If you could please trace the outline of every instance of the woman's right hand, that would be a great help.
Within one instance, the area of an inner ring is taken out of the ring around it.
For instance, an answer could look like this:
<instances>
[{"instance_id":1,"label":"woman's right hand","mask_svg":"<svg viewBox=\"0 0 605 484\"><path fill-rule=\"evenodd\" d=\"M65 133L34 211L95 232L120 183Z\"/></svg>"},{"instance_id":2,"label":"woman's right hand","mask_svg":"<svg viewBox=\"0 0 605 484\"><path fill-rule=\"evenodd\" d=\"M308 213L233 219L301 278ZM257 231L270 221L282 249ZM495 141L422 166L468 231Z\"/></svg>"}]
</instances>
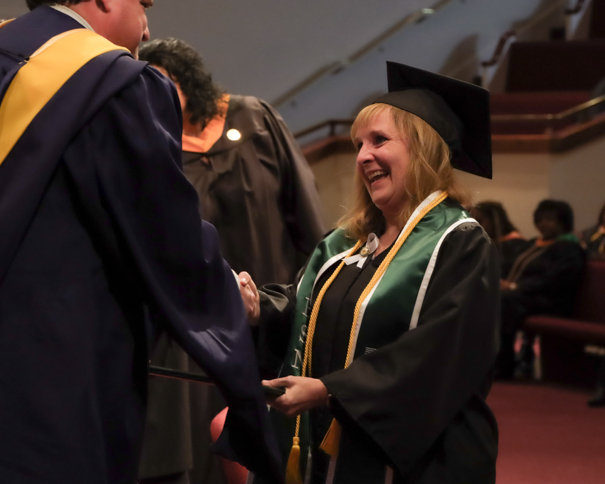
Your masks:
<instances>
[{"instance_id":1,"label":"woman's right hand","mask_svg":"<svg viewBox=\"0 0 605 484\"><path fill-rule=\"evenodd\" d=\"M288 376L271 380L263 380L262 384L267 386L286 389L285 394L278 397L268 400L268 404L275 408L289 417L294 417L315 407L324 406L328 404L328 391L326 387L320 379L306 377Z\"/></svg>"},{"instance_id":2,"label":"woman's right hand","mask_svg":"<svg viewBox=\"0 0 605 484\"><path fill-rule=\"evenodd\" d=\"M248 324L251 326L257 326L259 322L260 312L260 298L255 284L251 277L247 272L243 271L238 274L238 277L241 295L248 318Z\"/></svg>"}]
</instances>

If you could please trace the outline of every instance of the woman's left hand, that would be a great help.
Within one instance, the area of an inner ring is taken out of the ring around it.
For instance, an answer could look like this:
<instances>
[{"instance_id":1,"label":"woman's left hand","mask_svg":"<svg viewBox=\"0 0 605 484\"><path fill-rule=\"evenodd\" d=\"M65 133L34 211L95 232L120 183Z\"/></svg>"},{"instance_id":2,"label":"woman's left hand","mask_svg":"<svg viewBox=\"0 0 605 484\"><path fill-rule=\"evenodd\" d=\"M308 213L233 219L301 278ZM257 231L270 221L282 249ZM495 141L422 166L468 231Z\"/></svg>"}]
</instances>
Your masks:
<instances>
[{"instance_id":1,"label":"woman's left hand","mask_svg":"<svg viewBox=\"0 0 605 484\"><path fill-rule=\"evenodd\" d=\"M289 417L294 417L315 407L327 405L328 399L328 390L320 379L304 377L289 376L268 381L263 381L262 384L268 386L286 388L286 393L268 402L272 406Z\"/></svg>"}]
</instances>

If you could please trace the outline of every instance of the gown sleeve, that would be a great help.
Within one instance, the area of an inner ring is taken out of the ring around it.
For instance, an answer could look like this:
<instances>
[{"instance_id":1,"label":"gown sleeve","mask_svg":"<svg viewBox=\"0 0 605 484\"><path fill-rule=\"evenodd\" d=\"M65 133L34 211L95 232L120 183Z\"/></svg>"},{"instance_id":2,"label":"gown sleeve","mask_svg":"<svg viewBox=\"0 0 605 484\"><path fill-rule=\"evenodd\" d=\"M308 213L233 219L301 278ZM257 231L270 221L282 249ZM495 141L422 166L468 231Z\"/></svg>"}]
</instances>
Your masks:
<instances>
[{"instance_id":1,"label":"gown sleeve","mask_svg":"<svg viewBox=\"0 0 605 484\"><path fill-rule=\"evenodd\" d=\"M494 246L480 227L475 224L463 224L446 237L440 250L421 311L417 328L406 332L392 343L373 352L355 359L348 368L327 375L321 379L334 399L336 417L345 425L352 425L378 445L402 475L406 475L428 450L468 402L477 396L489 375L497 353L498 342L499 294L499 280L498 257ZM483 400L487 395L478 395Z\"/></svg>"},{"instance_id":2,"label":"gown sleeve","mask_svg":"<svg viewBox=\"0 0 605 484\"><path fill-rule=\"evenodd\" d=\"M296 302L296 284L274 284L263 285L259 290L261 314L259 326L254 331L258 363L261 375L265 379L272 379L280 376L280 370L286 354L290 337ZM304 270L304 267L298 272L297 282Z\"/></svg>"},{"instance_id":3,"label":"gown sleeve","mask_svg":"<svg viewBox=\"0 0 605 484\"><path fill-rule=\"evenodd\" d=\"M141 287L140 296L156 326L167 331L215 381L230 407L224 431L216 445L216 450L259 474L268 476L278 483L279 459L274 437L269 425L266 408L254 359L254 350L238 288L230 268L221 255L216 231L212 225L199 220L196 191L187 181L181 171L181 123L176 92L173 86L150 68L146 68L135 83L110 100L79 135L79 139L66 155L66 160L98 237L97 244L112 255L114 262Z\"/></svg>"},{"instance_id":4,"label":"gown sleeve","mask_svg":"<svg viewBox=\"0 0 605 484\"><path fill-rule=\"evenodd\" d=\"M293 135L277 111L265 102L261 101L264 112L264 121L267 129L271 136L277 154L282 176L281 186L282 188L281 201L284 219L292 241L300 255L299 267L305 262L325 233L325 229L322 216L322 209L313 174Z\"/></svg>"}]
</instances>

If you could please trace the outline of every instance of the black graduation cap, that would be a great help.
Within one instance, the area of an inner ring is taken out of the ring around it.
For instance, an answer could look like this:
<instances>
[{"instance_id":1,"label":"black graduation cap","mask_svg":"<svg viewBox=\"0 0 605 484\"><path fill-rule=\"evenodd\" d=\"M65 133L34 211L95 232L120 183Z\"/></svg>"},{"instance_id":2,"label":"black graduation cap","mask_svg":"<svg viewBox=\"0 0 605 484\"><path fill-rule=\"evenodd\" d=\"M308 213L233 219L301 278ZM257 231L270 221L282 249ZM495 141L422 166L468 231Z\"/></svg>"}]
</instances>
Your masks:
<instances>
[{"instance_id":1,"label":"black graduation cap","mask_svg":"<svg viewBox=\"0 0 605 484\"><path fill-rule=\"evenodd\" d=\"M391 105L416 115L432 126L448 145L452 152L452 167L486 178L492 179L491 143L489 97L488 91L475 85L441 75L393 62L387 62L388 93L379 97L373 103L383 103Z\"/></svg>"}]
</instances>

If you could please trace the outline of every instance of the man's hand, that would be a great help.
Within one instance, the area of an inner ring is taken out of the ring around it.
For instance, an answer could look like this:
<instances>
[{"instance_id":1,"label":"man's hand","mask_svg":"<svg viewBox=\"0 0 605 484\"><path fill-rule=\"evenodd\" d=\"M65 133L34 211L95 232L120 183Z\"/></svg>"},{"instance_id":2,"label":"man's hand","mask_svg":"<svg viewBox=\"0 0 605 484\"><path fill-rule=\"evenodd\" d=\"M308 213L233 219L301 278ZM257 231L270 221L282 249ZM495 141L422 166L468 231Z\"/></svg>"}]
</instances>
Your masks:
<instances>
[{"instance_id":1,"label":"man's hand","mask_svg":"<svg viewBox=\"0 0 605 484\"><path fill-rule=\"evenodd\" d=\"M254 282L248 273L244 271L245 272L240 272L238 276L240 291L248 318L248 322L250 326L256 326L259 322L260 310L259 295L256 286Z\"/></svg>"},{"instance_id":2,"label":"man's hand","mask_svg":"<svg viewBox=\"0 0 605 484\"><path fill-rule=\"evenodd\" d=\"M274 387L286 388L286 393L283 395L268 401L268 404L272 406L289 417L294 417L306 411L319 406L323 406L327 405L328 399L328 390L320 379L304 377L289 376L287 377L262 382L263 385Z\"/></svg>"}]
</instances>

